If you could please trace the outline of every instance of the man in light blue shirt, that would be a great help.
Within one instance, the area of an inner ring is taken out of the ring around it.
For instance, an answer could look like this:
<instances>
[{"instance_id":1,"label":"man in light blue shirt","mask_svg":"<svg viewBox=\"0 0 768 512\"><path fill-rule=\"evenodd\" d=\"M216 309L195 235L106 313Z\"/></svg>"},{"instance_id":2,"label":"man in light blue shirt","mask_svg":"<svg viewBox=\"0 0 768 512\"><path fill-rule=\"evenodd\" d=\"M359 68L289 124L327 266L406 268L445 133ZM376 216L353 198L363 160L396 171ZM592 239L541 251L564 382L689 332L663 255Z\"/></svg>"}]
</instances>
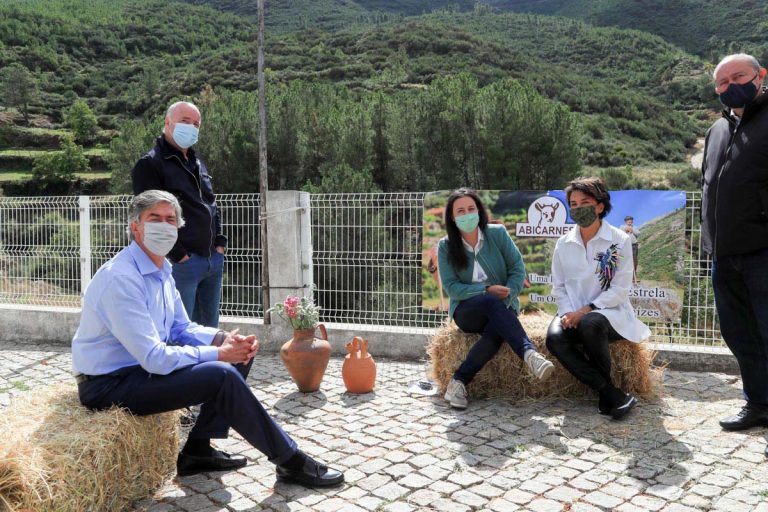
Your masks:
<instances>
[{"instance_id":1,"label":"man in light blue shirt","mask_svg":"<svg viewBox=\"0 0 768 512\"><path fill-rule=\"evenodd\" d=\"M155 414L202 403L200 414L177 461L179 475L240 468L247 464L245 457L227 454L210 446L210 438L227 438L230 425L277 466L277 478L309 486L328 486L343 483L343 474L316 461L297 448L296 444L269 415L251 391L245 380L259 345L255 337L198 325L189 320L171 275L171 264L164 258L176 241L178 229L184 224L178 200L169 192L150 190L134 197L129 210L129 230L132 243L101 267L86 290L80 324L72 343L73 364L81 401L86 407L98 410L117 405L139 415Z\"/></svg>"}]
</instances>

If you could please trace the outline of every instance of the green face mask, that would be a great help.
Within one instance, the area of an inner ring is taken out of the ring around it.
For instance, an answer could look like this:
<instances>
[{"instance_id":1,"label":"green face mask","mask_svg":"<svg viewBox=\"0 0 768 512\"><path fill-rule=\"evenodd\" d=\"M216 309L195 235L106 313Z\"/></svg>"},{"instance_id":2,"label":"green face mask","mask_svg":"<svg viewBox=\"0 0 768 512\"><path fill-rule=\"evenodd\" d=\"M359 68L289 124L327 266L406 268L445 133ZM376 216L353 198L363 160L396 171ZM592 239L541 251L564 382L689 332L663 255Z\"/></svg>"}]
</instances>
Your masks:
<instances>
[{"instance_id":1,"label":"green face mask","mask_svg":"<svg viewBox=\"0 0 768 512\"><path fill-rule=\"evenodd\" d=\"M469 213L461 216L454 219L457 226L462 232L469 233L473 232L477 228L479 224L479 214L475 212L476 213Z\"/></svg>"},{"instance_id":2,"label":"green face mask","mask_svg":"<svg viewBox=\"0 0 768 512\"><path fill-rule=\"evenodd\" d=\"M594 204L586 206L570 209L570 216L578 226L585 228L593 224L598 218Z\"/></svg>"}]
</instances>

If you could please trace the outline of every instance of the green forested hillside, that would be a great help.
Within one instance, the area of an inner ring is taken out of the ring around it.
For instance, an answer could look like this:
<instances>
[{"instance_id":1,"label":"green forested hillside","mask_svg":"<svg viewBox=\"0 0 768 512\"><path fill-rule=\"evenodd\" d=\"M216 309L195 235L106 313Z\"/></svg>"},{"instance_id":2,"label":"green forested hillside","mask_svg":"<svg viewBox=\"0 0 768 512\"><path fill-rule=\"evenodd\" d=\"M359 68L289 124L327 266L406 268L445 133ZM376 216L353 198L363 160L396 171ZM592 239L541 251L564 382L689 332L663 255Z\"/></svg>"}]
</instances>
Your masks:
<instances>
[{"instance_id":1,"label":"green forested hillside","mask_svg":"<svg viewBox=\"0 0 768 512\"><path fill-rule=\"evenodd\" d=\"M585 20L595 25L623 27L645 31L661 36L666 40L710 61L716 61L727 53L742 51L754 54L763 61L768 61L768 43L765 37L768 26L768 5L763 1L747 0L727 2L718 0L498 0L487 0L495 9L572 17Z\"/></svg>"},{"instance_id":2,"label":"green forested hillside","mask_svg":"<svg viewBox=\"0 0 768 512\"><path fill-rule=\"evenodd\" d=\"M401 19L405 16L419 15L442 9L469 11L475 6L475 0L270 0L265 3L266 16L265 21L266 26L278 32L312 28L327 30L337 30L363 24L374 24ZM236 13L252 20L257 18L257 0L182 0L189 3L208 6L221 11Z\"/></svg>"},{"instance_id":3,"label":"green forested hillside","mask_svg":"<svg viewBox=\"0 0 768 512\"><path fill-rule=\"evenodd\" d=\"M489 110L485 100L468 101L465 121L451 110L460 103L461 87L480 98L502 98L499 83L536 101L547 99L541 112L559 112L561 106L576 114L566 123L581 162L591 166L632 166L664 161L682 161L716 107L709 81L711 65L659 37L641 31L595 26L570 18L503 12L514 2L488 1L493 4L436 0L282 0L268 3L266 60L269 86L275 91L294 82L343 99L342 103L314 101L298 95L296 109L309 115L328 116L335 123L355 123L354 112L363 112L368 127L386 121L389 127L371 131L364 151L382 159L375 137L392 145L413 144L400 158L402 176L419 175L404 169L413 164L423 174L477 173L477 183L495 183L487 173L503 166L507 156L481 153L488 147L504 148L488 138L501 118ZM128 123L138 119L146 139L148 122L154 122L171 100L186 97L205 102L206 94L228 98L227 91L256 91L255 2L198 0L6 0L0 4L0 69L27 73L33 83L27 103L11 105L0 87L0 123L23 123L8 107L28 110L37 126L64 127L65 113L77 99L84 99L97 116L100 128L129 133ZM301 179L279 180L281 184L321 183L332 169L371 171L376 187L407 186L407 180L386 181L386 163L372 165L368 156L358 167L349 159L332 157L322 173L322 151L295 168ZM467 147L440 165L457 167L429 171L451 145L467 143ZM291 137L317 137L318 128L303 124L292 129ZM430 130L443 126L448 116L458 123L436 141ZM137 148L126 141L126 156L106 159L124 166ZM475 143L459 133L466 126L487 138ZM18 136L0 138L12 150L21 149ZM549 122L541 120L541 137L551 137L558 130L542 128ZM604 8L620 5L618 0L591 2ZM497 176L519 176L522 169L512 168ZM445 92L428 92L438 81ZM284 154L271 161L278 163L293 158ZM398 131L392 129L403 122L414 123ZM402 112L402 104L417 110Z\"/></svg>"}]
</instances>

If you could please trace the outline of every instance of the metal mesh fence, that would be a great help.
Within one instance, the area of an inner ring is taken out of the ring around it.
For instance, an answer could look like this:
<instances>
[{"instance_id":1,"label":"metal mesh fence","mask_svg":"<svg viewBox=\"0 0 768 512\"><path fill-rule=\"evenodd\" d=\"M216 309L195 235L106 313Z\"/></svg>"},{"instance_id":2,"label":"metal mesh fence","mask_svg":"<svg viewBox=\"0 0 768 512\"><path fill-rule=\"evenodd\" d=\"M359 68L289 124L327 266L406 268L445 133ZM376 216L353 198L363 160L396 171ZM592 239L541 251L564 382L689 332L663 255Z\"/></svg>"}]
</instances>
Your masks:
<instances>
[{"instance_id":1,"label":"metal mesh fence","mask_svg":"<svg viewBox=\"0 0 768 512\"><path fill-rule=\"evenodd\" d=\"M323 321L344 323L410 327L432 327L440 320L435 313L423 310L421 306L421 244L424 194L420 193L378 194L317 194L311 196L313 256L316 300L322 309L321 317Z\"/></svg>"},{"instance_id":2,"label":"metal mesh fence","mask_svg":"<svg viewBox=\"0 0 768 512\"><path fill-rule=\"evenodd\" d=\"M228 246L226 254L221 304L220 308L222 316L233 316L263 318L261 272L263 259L260 238L260 203L259 194L231 194L216 196L221 211L223 232L228 238Z\"/></svg>"},{"instance_id":3,"label":"metal mesh fence","mask_svg":"<svg viewBox=\"0 0 768 512\"><path fill-rule=\"evenodd\" d=\"M78 197L13 197L0 199L0 302L27 305L79 306L80 282L80 243Z\"/></svg>"},{"instance_id":4,"label":"metal mesh fence","mask_svg":"<svg viewBox=\"0 0 768 512\"><path fill-rule=\"evenodd\" d=\"M710 275L711 269L711 259L701 248L700 225L700 214L701 192L688 192L686 204L685 246L684 269L684 293L681 322L669 324L655 324L652 328L654 340L658 342L710 346L725 346L719 330Z\"/></svg>"},{"instance_id":5,"label":"metal mesh fence","mask_svg":"<svg viewBox=\"0 0 768 512\"><path fill-rule=\"evenodd\" d=\"M315 294L325 322L374 325L400 332L417 328L433 328L443 320L443 314L422 308L421 284L426 272L422 264L423 193L383 193L379 194L319 194L311 196L312 235ZM97 268L127 244L126 217L130 196L96 196L92 197L46 197L0 198L0 303L79 307L81 291ZM222 316L263 317L261 277L262 261L258 194L234 194L216 196L222 212L223 230L229 239L221 306ZM652 325L656 342L713 346L722 346L711 287L709 258L700 250L699 221L700 193L689 192L686 209L686 254L684 264L684 300L681 322Z\"/></svg>"}]
</instances>

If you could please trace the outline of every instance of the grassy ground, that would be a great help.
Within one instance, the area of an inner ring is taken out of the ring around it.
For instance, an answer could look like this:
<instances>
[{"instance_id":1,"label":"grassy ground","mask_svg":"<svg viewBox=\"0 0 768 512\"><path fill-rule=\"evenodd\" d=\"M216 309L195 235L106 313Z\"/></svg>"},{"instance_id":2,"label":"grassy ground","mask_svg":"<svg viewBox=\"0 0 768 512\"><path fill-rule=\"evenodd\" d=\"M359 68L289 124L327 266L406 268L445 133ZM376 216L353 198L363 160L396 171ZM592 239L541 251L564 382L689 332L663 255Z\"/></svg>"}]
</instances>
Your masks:
<instances>
[{"instance_id":1,"label":"grassy ground","mask_svg":"<svg viewBox=\"0 0 768 512\"><path fill-rule=\"evenodd\" d=\"M59 153L59 150L49 150L27 149L7 149L5 150L0 150L0 158L5 156L10 157L23 157L34 158L41 155L51 153ZM86 156L105 156L109 150L105 148L88 148L83 150Z\"/></svg>"},{"instance_id":2,"label":"grassy ground","mask_svg":"<svg viewBox=\"0 0 768 512\"><path fill-rule=\"evenodd\" d=\"M32 177L32 173L21 171L2 171L0 174L0 183L5 182L21 181ZM89 179L106 179L110 177L110 172L92 172L90 173L77 173L76 176L80 178Z\"/></svg>"}]
</instances>

